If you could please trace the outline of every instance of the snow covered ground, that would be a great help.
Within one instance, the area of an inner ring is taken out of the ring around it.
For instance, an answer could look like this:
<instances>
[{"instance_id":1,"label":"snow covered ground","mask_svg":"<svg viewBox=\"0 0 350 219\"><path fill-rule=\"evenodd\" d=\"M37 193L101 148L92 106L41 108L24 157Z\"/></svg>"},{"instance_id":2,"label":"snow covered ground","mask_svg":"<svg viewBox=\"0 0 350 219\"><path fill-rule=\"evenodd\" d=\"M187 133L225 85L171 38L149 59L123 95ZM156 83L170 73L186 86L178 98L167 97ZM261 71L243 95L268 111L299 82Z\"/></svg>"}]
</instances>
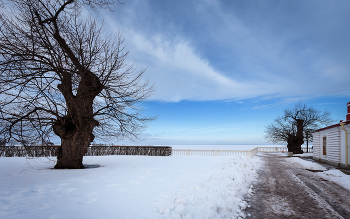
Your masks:
<instances>
[{"instance_id":1,"label":"snow covered ground","mask_svg":"<svg viewBox=\"0 0 350 219\"><path fill-rule=\"evenodd\" d=\"M293 156L295 157L291 157L287 160L290 162L297 163L304 167L305 169L312 170L318 170L323 171L328 170L325 167L318 163L309 161L307 160L302 159L298 157L297 157ZM304 156L306 155L304 154L303 154Z\"/></svg>"},{"instance_id":2,"label":"snow covered ground","mask_svg":"<svg viewBox=\"0 0 350 219\"><path fill-rule=\"evenodd\" d=\"M288 159L289 163L290 162L298 163L306 169L313 170L320 170L324 171L315 173L320 176L322 178L326 180L332 181L345 188L349 190L350 190L350 175L348 175L344 173L337 169L329 169L329 170L320 164L315 162L304 160L300 158L296 157L293 157ZM307 153L309 154L304 154L304 156L308 156L306 155L312 156L312 153Z\"/></svg>"},{"instance_id":3,"label":"snow covered ground","mask_svg":"<svg viewBox=\"0 0 350 219\"><path fill-rule=\"evenodd\" d=\"M128 156L104 156L102 157L84 157L84 165L100 165L100 167L80 170L56 170L52 169L55 163L55 158L37 158L33 159L0 157L0 218L98 218L229 218L246 217L242 211L248 205L243 199L244 195L252 192L251 182L257 178L256 169L261 167L261 161L258 156L251 159L244 156L216 157L193 156L187 157L174 156L168 157Z\"/></svg>"}]
</instances>

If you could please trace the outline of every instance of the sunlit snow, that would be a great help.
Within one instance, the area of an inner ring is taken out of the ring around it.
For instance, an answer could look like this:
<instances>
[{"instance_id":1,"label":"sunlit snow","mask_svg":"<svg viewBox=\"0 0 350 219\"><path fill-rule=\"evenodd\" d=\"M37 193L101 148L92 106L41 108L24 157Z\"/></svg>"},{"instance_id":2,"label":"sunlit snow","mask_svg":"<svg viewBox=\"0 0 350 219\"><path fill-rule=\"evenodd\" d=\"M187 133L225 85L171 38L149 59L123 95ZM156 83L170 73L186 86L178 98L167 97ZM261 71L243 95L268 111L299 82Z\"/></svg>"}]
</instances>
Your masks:
<instances>
[{"instance_id":1,"label":"sunlit snow","mask_svg":"<svg viewBox=\"0 0 350 219\"><path fill-rule=\"evenodd\" d=\"M92 165L100 165L100 167L80 170L58 170L52 169L56 159L40 158L30 159L14 157L9 158L5 157L0 157L0 218L182 218L232 218L245 215L243 211L247 206L243 196L255 189L250 186L257 176L256 170L261 165L260 158L256 157L250 159L244 156L216 157L191 156L187 157L111 156L103 156L99 157L84 157L84 164Z\"/></svg>"}]
</instances>

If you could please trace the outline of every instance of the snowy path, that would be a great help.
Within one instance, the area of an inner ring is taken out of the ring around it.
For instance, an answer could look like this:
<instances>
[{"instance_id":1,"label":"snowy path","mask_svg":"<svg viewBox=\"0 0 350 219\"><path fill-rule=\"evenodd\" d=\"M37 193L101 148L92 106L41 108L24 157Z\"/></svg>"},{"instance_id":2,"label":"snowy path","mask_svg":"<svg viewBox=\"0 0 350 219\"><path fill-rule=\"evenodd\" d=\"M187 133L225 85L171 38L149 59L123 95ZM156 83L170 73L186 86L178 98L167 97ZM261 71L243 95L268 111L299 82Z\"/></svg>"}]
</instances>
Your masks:
<instances>
[{"instance_id":1,"label":"snowy path","mask_svg":"<svg viewBox=\"0 0 350 219\"><path fill-rule=\"evenodd\" d=\"M350 218L350 191L330 181L325 180L319 173L306 170L304 166L292 160L300 158L290 158L273 154L267 155L261 155L265 163L266 168L261 168L259 172L260 179L254 189L255 195L249 197L248 202L252 207L245 212L251 214L251 218L334 218Z\"/></svg>"}]
</instances>

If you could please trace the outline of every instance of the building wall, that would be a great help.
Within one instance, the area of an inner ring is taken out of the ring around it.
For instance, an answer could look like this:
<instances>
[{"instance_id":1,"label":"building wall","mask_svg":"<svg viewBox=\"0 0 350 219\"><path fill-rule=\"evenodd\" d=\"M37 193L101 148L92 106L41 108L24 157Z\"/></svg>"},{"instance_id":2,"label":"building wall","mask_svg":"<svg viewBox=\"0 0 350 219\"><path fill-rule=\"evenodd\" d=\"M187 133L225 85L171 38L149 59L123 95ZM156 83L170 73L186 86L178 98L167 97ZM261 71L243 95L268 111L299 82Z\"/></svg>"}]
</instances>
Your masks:
<instances>
[{"instance_id":1,"label":"building wall","mask_svg":"<svg viewBox=\"0 0 350 219\"><path fill-rule=\"evenodd\" d=\"M313 132L313 157L315 160L319 160L320 159L321 151L320 134L319 132L315 132L314 134Z\"/></svg>"},{"instance_id":2,"label":"building wall","mask_svg":"<svg viewBox=\"0 0 350 219\"><path fill-rule=\"evenodd\" d=\"M346 140L345 135L345 131L341 129L341 141L342 149L341 162L342 164L346 164L346 147L345 138ZM350 146L350 124L346 124L345 126L344 124L344 128L347 130L348 134L348 146ZM348 162L350 165L350 148L348 148Z\"/></svg>"},{"instance_id":3,"label":"building wall","mask_svg":"<svg viewBox=\"0 0 350 219\"><path fill-rule=\"evenodd\" d=\"M341 163L341 146L340 131L338 127L337 128L333 128L329 130L330 131L326 134L327 136L327 160L336 163Z\"/></svg>"},{"instance_id":4,"label":"building wall","mask_svg":"<svg viewBox=\"0 0 350 219\"><path fill-rule=\"evenodd\" d=\"M324 130L314 133L313 132L314 137L313 144L313 156L315 160L320 160L329 162L333 164L339 165L342 161L342 155L341 157L342 152L341 135L341 130L340 126L336 127L335 127ZM323 155L323 137L326 137L326 145L327 143L326 152L326 156Z\"/></svg>"}]
</instances>

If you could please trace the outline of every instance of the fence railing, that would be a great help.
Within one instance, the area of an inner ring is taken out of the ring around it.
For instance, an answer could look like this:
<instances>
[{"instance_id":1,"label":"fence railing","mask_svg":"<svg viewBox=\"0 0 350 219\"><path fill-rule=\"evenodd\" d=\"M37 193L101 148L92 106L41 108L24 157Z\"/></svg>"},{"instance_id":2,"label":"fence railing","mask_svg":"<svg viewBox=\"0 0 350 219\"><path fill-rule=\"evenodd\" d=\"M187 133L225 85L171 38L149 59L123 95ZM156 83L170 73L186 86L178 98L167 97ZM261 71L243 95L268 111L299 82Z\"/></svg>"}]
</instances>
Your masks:
<instances>
[{"instance_id":1,"label":"fence railing","mask_svg":"<svg viewBox=\"0 0 350 219\"><path fill-rule=\"evenodd\" d=\"M286 147L258 147L258 152L288 152L288 148Z\"/></svg>"},{"instance_id":2,"label":"fence railing","mask_svg":"<svg viewBox=\"0 0 350 219\"><path fill-rule=\"evenodd\" d=\"M171 154L172 148L169 146L89 146L85 155L88 156L94 156L115 155L134 155L153 156L170 156Z\"/></svg>"},{"instance_id":3,"label":"fence railing","mask_svg":"<svg viewBox=\"0 0 350 219\"><path fill-rule=\"evenodd\" d=\"M251 158L252 157L258 152L258 148L251 148L253 149L245 150L220 150L216 149L212 150L202 150L194 149L196 150L190 149L172 149L172 155L175 156L192 156L196 155L203 156L226 156L239 155L243 155L247 156Z\"/></svg>"},{"instance_id":4,"label":"fence railing","mask_svg":"<svg viewBox=\"0 0 350 219\"><path fill-rule=\"evenodd\" d=\"M254 157L257 152L268 152L272 153L283 152L288 152L288 148L286 147L256 147L251 149L245 150L220 150L216 149L212 150L189 149L172 149L172 155L175 156L192 156L196 155L203 156L225 156L240 155L244 155L251 158ZM312 152L312 148L309 147L309 152ZM306 148L302 148L305 152L306 152Z\"/></svg>"},{"instance_id":5,"label":"fence railing","mask_svg":"<svg viewBox=\"0 0 350 219\"><path fill-rule=\"evenodd\" d=\"M279 153L288 151L287 147L256 147L251 149L245 150L220 150L216 149L212 150L174 149L168 146L89 146L86 151L85 156L93 156L116 155L132 155L155 156L171 156L169 155L178 156L221 156L244 155L248 157L254 157L257 152L262 152L266 153L271 152ZM57 156L59 145L55 145L51 146L0 146L0 157L48 157ZM313 151L312 147L309 147L308 153ZM306 152L306 147L301 148Z\"/></svg>"},{"instance_id":6,"label":"fence railing","mask_svg":"<svg viewBox=\"0 0 350 219\"><path fill-rule=\"evenodd\" d=\"M258 147L258 151L261 152L288 152L288 148L286 147ZM311 153L313 152L313 148L312 147L308 147L308 151L306 151L307 148L306 147L302 147L302 149L304 152L305 153Z\"/></svg>"},{"instance_id":7,"label":"fence railing","mask_svg":"<svg viewBox=\"0 0 350 219\"><path fill-rule=\"evenodd\" d=\"M155 156L170 156L172 148L168 146L89 146L86 151L85 156L94 156L117 155L132 155ZM50 157L57 156L57 153L60 146L58 144L53 146L0 146L0 157Z\"/></svg>"},{"instance_id":8,"label":"fence railing","mask_svg":"<svg viewBox=\"0 0 350 219\"><path fill-rule=\"evenodd\" d=\"M257 147L247 150L247 156L251 158L255 156L255 155L258 151L258 147Z\"/></svg>"}]
</instances>

